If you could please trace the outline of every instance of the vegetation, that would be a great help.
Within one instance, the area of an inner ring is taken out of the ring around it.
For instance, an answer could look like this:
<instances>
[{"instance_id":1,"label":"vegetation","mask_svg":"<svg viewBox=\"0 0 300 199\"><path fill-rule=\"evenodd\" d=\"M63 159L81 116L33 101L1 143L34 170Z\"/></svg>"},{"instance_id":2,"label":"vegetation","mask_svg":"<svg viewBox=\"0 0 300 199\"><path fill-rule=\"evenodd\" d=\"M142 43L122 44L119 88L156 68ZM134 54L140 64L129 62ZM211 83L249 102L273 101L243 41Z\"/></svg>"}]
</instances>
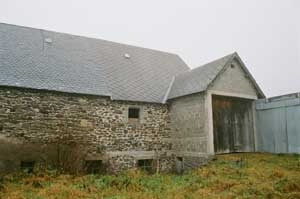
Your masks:
<instances>
[{"instance_id":1,"label":"vegetation","mask_svg":"<svg viewBox=\"0 0 300 199\"><path fill-rule=\"evenodd\" d=\"M182 175L164 174L160 174L148 175L139 171L128 171L116 176L105 175L99 176L90 175L86 176L58 175L55 171L32 175L24 174L5 176L0 185L0 198L7 199L65 199L88 198L123 199L128 198L132 199L155 198L185 199L202 198L300 198L300 155L247 154L242 154L220 155L208 165L202 168Z\"/></svg>"}]
</instances>

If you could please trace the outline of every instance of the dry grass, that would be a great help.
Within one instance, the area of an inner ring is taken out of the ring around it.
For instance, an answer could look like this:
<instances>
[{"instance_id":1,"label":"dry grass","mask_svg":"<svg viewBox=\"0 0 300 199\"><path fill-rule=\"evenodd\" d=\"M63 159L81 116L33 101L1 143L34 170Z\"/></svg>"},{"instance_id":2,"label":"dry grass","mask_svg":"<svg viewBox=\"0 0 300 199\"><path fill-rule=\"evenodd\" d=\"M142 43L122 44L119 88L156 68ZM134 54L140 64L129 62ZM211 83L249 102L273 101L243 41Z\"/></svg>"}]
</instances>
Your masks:
<instances>
[{"instance_id":1,"label":"dry grass","mask_svg":"<svg viewBox=\"0 0 300 199\"><path fill-rule=\"evenodd\" d=\"M299 155L282 155L260 154L232 154L230 155L220 155L207 166L181 176L157 174L153 175L147 175L140 172L130 171L118 176L79 176L42 174L31 176L7 176L0 187L0 199L68 199L87 198L124 199L128 198L133 199L141 199L145 198L150 199L166 198L182 199L207 198L300 198L300 159Z\"/></svg>"}]
</instances>

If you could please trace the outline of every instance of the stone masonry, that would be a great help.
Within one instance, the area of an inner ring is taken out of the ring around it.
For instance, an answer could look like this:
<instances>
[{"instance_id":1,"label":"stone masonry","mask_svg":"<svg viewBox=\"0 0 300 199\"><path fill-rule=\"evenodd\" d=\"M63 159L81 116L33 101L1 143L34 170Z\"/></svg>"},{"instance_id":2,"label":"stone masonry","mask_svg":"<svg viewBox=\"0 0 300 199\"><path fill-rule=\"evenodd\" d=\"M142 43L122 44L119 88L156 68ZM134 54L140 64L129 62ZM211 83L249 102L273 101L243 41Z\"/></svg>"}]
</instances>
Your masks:
<instances>
[{"instance_id":1,"label":"stone masonry","mask_svg":"<svg viewBox=\"0 0 300 199\"><path fill-rule=\"evenodd\" d=\"M198 167L207 161L214 153L212 102L212 95L228 96L253 100L257 99L258 92L238 60L234 59L231 64L224 68L221 73L205 90L170 99L163 103L155 103L124 101L112 100L108 97L29 89L0 86L0 140L19 140L17 142L45 144L57 143L62 141L84 145L85 153L85 160L100 160L107 166L107 170L113 173L136 167L139 161L151 159L155 162L155 169L161 171L186 170ZM138 121L134 121L128 118L128 108L139 108L140 117ZM253 127L255 119L254 110L250 110L254 119L249 122ZM3 166L0 152L0 171ZM252 131L255 135L255 127Z\"/></svg>"},{"instance_id":2,"label":"stone masonry","mask_svg":"<svg viewBox=\"0 0 300 199\"><path fill-rule=\"evenodd\" d=\"M52 143L65 137L68 142L75 142L87 146L87 157L91 159L100 159L108 162L110 172L117 172L121 170L135 167L137 163L137 159L151 159L163 157L160 166L162 170L170 170L172 166L169 152L171 149L171 145L169 141L171 130L169 126L170 122L167 105L151 103L143 103L123 101L113 101L106 97L92 96L43 91L27 89L21 89L1 87L0 92L0 133L2 137L9 138L17 138L25 143ZM140 121L132 123L128 119L128 107L139 107L141 112Z\"/></svg>"}]
</instances>

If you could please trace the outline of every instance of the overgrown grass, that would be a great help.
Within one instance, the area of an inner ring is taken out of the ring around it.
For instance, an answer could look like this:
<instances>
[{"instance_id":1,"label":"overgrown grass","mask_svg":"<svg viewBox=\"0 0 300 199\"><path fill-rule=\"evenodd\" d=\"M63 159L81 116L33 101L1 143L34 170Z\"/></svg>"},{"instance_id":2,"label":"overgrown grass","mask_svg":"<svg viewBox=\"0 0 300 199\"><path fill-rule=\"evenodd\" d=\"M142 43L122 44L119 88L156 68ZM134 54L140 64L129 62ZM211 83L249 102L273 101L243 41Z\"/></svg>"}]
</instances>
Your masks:
<instances>
[{"instance_id":1,"label":"overgrown grass","mask_svg":"<svg viewBox=\"0 0 300 199\"><path fill-rule=\"evenodd\" d=\"M7 199L74 199L79 198L128 199L141 199L145 198L154 199L169 199L217 198L300 198L300 155L294 155L249 154L232 154L230 155L220 155L206 167L182 175L160 174L148 175L144 173L135 171L129 171L117 176L95 176L91 175L87 176L78 176L47 174L43 174L28 176L6 176L0 187L0 198Z\"/></svg>"}]
</instances>

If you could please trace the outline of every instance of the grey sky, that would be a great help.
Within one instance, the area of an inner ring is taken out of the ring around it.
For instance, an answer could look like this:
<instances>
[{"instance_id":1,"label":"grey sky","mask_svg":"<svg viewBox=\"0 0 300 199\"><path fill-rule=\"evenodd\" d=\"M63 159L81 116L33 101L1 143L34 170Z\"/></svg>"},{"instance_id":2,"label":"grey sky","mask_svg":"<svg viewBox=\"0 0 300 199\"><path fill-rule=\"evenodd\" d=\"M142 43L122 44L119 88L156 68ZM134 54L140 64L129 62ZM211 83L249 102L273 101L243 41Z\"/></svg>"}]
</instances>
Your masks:
<instances>
[{"instance_id":1,"label":"grey sky","mask_svg":"<svg viewBox=\"0 0 300 199\"><path fill-rule=\"evenodd\" d=\"M88 0L84 1L76 0L28 0L24 1L16 0L1 0L0 15L1 22L52 30L93 37L155 49L176 53L180 55L189 66L193 68L233 52L237 51L268 97L294 92L300 92L300 0L295 0L180 0L153 0L149 1L141 0L129 0L125 1L119 0Z\"/></svg>"}]
</instances>

